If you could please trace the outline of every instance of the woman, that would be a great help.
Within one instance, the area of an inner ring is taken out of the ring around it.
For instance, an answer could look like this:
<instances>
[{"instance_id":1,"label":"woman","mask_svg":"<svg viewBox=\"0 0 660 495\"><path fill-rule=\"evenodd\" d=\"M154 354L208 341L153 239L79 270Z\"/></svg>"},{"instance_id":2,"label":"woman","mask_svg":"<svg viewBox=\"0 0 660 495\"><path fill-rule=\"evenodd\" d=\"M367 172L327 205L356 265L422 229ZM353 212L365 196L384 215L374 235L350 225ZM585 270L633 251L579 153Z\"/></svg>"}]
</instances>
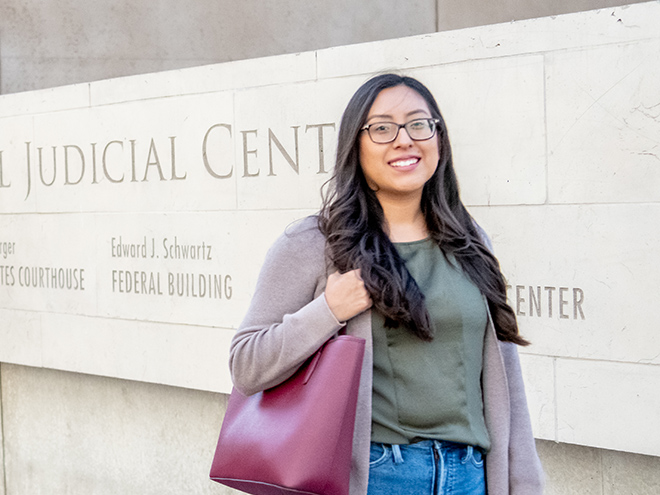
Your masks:
<instances>
[{"instance_id":1,"label":"woman","mask_svg":"<svg viewBox=\"0 0 660 495\"><path fill-rule=\"evenodd\" d=\"M319 216L307 218L290 228L269 251L249 310L231 344L230 365L235 386L247 395L273 386L290 377L301 363L344 326L347 334L366 338L367 346L362 371L354 437L351 494L446 494L533 495L542 493L542 473L533 440L515 344L527 344L518 334L514 313L506 303L505 284L497 262L487 247L488 242L460 200L445 123L434 99L426 87L414 79L387 73L368 80L353 96L342 117L335 170Z\"/></svg>"}]
</instances>

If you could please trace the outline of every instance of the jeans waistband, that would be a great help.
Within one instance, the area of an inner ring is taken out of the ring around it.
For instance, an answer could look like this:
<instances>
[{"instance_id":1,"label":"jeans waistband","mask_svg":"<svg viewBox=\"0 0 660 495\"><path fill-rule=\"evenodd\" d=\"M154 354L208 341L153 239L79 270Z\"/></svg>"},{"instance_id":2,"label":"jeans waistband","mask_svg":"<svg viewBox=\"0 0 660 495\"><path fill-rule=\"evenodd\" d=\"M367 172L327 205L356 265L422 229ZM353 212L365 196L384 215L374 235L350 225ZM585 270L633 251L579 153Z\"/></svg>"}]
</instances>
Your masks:
<instances>
[{"instance_id":1,"label":"jeans waistband","mask_svg":"<svg viewBox=\"0 0 660 495\"><path fill-rule=\"evenodd\" d=\"M417 450L417 449L426 450L433 447L444 450L457 450L471 448L485 453L485 450L478 446L473 446L461 443L441 440L423 440L405 444L393 444L378 442L371 442L374 443L378 443L391 447L398 445L403 448Z\"/></svg>"}]
</instances>

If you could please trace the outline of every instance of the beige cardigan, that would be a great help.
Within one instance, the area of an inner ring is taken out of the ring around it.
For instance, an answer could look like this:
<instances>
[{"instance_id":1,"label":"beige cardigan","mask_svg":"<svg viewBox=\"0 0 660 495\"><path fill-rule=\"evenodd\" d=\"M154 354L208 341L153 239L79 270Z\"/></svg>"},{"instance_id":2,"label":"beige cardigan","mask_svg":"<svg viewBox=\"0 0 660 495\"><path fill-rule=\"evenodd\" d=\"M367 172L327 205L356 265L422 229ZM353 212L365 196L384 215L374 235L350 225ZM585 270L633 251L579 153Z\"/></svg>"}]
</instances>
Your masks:
<instances>
[{"instance_id":1,"label":"beige cardigan","mask_svg":"<svg viewBox=\"0 0 660 495\"><path fill-rule=\"evenodd\" d=\"M298 367L327 340L342 328L328 307L323 293L329 271L325 251L325 239L318 229L316 217L308 217L289 228L272 246L265 260L249 310L232 341L230 351L230 368L235 388L248 395L279 384L293 374ZM485 461L488 495L537 495L543 492L543 475L533 439L516 346L498 341L489 315L484 348L483 388L485 419L492 445ZM362 369L354 436L350 495L364 495L367 491L371 423L372 363L371 313L367 311L347 322L346 333L366 339L366 350Z\"/></svg>"}]
</instances>

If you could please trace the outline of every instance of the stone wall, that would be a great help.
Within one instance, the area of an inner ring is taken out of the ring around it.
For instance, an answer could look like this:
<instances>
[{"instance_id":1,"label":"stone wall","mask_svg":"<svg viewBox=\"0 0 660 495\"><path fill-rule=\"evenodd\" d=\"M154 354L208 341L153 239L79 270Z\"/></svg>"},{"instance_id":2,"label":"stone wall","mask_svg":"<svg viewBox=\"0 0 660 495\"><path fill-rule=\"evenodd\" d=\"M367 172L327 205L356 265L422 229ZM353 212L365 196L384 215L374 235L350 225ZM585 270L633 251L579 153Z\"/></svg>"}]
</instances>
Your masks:
<instances>
[{"instance_id":1,"label":"stone wall","mask_svg":"<svg viewBox=\"0 0 660 495\"><path fill-rule=\"evenodd\" d=\"M551 493L657 493L660 435L654 425L659 412L660 358L654 343L659 317L649 310L657 298L658 269L652 261L658 245L658 164L659 2L410 37L0 96L0 362L6 494L69 493L151 493L220 493L205 478L230 382L227 366L228 343L248 304L264 254L274 238L292 221L317 209L319 188L331 171L339 115L353 91L374 72L396 68L421 79L435 93L448 124L464 201L490 234L510 285L509 296L524 334L534 345L521 351L533 425L548 472ZM623 478L632 469L640 478Z\"/></svg>"}]
</instances>

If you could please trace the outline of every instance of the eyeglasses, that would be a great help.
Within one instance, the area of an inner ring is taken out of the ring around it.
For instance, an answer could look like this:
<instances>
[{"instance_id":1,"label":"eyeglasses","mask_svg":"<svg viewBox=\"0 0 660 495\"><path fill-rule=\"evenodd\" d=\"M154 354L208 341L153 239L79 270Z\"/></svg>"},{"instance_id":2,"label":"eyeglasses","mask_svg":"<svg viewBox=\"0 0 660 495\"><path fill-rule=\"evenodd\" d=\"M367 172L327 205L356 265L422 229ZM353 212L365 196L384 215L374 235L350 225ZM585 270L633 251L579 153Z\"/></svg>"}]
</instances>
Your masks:
<instances>
[{"instance_id":1,"label":"eyeglasses","mask_svg":"<svg viewBox=\"0 0 660 495\"><path fill-rule=\"evenodd\" d=\"M375 144L384 144L392 142L397 139L400 129L404 128L412 140L417 141L421 141L431 139L436 133L437 125L440 119L425 118L423 119L416 119L404 124L399 124L392 122L376 122L363 127L359 131L367 131L370 138Z\"/></svg>"}]
</instances>

